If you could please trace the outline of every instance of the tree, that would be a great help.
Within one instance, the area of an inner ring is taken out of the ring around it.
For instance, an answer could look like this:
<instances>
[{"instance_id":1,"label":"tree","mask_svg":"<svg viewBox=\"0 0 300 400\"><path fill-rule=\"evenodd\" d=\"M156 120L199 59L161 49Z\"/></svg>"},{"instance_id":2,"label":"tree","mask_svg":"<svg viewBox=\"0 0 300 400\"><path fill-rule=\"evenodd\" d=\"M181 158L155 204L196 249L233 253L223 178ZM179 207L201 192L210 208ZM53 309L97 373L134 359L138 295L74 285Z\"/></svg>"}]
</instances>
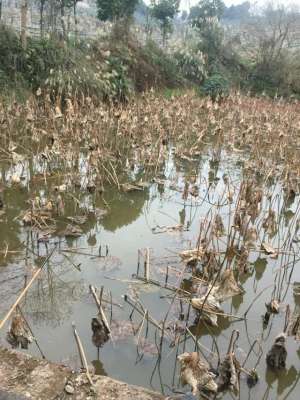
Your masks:
<instances>
[{"instance_id":1,"label":"tree","mask_svg":"<svg viewBox=\"0 0 300 400\"><path fill-rule=\"evenodd\" d=\"M188 13L185 9L183 12L182 10L181 19L182 21L186 21L188 17Z\"/></svg>"},{"instance_id":2,"label":"tree","mask_svg":"<svg viewBox=\"0 0 300 400\"><path fill-rule=\"evenodd\" d=\"M44 31L44 12L47 0L36 0L38 8L39 6L40 26L40 36L43 37Z\"/></svg>"},{"instance_id":3,"label":"tree","mask_svg":"<svg viewBox=\"0 0 300 400\"><path fill-rule=\"evenodd\" d=\"M223 38L223 30L221 27L219 22L223 15L225 9L225 5L222 0L201 0L198 5L192 8L189 17L191 25L196 28L200 37L199 46L201 51L207 55L209 64L213 63L220 57Z\"/></svg>"},{"instance_id":4,"label":"tree","mask_svg":"<svg viewBox=\"0 0 300 400\"><path fill-rule=\"evenodd\" d=\"M76 40L77 38L77 27L78 23L77 18L77 3L81 0L72 0L73 12L74 20L75 30Z\"/></svg>"},{"instance_id":5,"label":"tree","mask_svg":"<svg viewBox=\"0 0 300 400\"><path fill-rule=\"evenodd\" d=\"M151 8L151 12L154 18L155 18L159 21L162 34L163 41L163 45L165 46L167 37L168 34L172 32L173 27L172 23L175 16L179 10L180 0L152 0Z\"/></svg>"},{"instance_id":6,"label":"tree","mask_svg":"<svg viewBox=\"0 0 300 400\"><path fill-rule=\"evenodd\" d=\"M28 1L26 0L22 0L21 5L21 41L23 49L26 49L27 45L27 21L28 5Z\"/></svg>"},{"instance_id":7,"label":"tree","mask_svg":"<svg viewBox=\"0 0 300 400\"><path fill-rule=\"evenodd\" d=\"M293 34L297 31L299 16L298 10L282 5L275 5L271 1L261 10L260 15L258 15L243 28L248 37L251 37L251 53L255 66L255 74L257 78L266 81L274 82L274 85L278 85L285 75L289 58L293 56L293 52L288 50L290 45L293 41Z\"/></svg>"},{"instance_id":8,"label":"tree","mask_svg":"<svg viewBox=\"0 0 300 400\"><path fill-rule=\"evenodd\" d=\"M119 40L128 37L130 23L135 10L139 0L97 0L98 18L102 21L111 21L114 23L113 32L114 37Z\"/></svg>"},{"instance_id":9,"label":"tree","mask_svg":"<svg viewBox=\"0 0 300 400\"><path fill-rule=\"evenodd\" d=\"M65 21L66 9L72 7L73 5L73 0L56 0L57 4L58 7L60 11L61 21L62 28L63 34L64 39L66 39L67 33L67 29Z\"/></svg>"},{"instance_id":10,"label":"tree","mask_svg":"<svg viewBox=\"0 0 300 400\"><path fill-rule=\"evenodd\" d=\"M207 23L212 19L216 19L219 21L222 17L225 10L225 3L221 0L200 0L197 6L191 7L189 18L195 26L199 26Z\"/></svg>"},{"instance_id":11,"label":"tree","mask_svg":"<svg viewBox=\"0 0 300 400\"><path fill-rule=\"evenodd\" d=\"M138 3L136 9L136 14L137 14L145 18L147 16L148 12L148 7L144 1L145 0L138 0Z\"/></svg>"},{"instance_id":12,"label":"tree","mask_svg":"<svg viewBox=\"0 0 300 400\"><path fill-rule=\"evenodd\" d=\"M98 18L103 21L112 21L114 22L132 17L138 3L138 0L97 0Z\"/></svg>"},{"instance_id":13,"label":"tree","mask_svg":"<svg viewBox=\"0 0 300 400\"><path fill-rule=\"evenodd\" d=\"M245 20L250 18L250 11L251 5L249 1L246 1L238 5L233 5L229 7L226 7L225 12L224 10L223 18L232 21L236 21Z\"/></svg>"}]
</instances>

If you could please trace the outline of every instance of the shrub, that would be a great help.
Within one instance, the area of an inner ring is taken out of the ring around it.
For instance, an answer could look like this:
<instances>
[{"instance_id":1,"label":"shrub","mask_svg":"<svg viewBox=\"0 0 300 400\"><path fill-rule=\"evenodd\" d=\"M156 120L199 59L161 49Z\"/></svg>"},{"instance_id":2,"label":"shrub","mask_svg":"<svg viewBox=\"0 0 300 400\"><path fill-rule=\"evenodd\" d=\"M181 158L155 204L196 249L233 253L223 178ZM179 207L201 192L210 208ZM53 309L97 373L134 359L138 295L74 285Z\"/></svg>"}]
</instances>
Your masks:
<instances>
[{"instance_id":1,"label":"shrub","mask_svg":"<svg viewBox=\"0 0 300 400\"><path fill-rule=\"evenodd\" d=\"M128 75L128 68L119 58L114 56L110 56L108 60L108 64L110 71L106 73L108 88L109 86L109 91L106 95L112 99L120 101L127 101L129 97L133 91L133 84Z\"/></svg>"},{"instance_id":2,"label":"shrub","mask_svg":"<svg viewBox=\"0 0 300 400\"><path fill-rule=\"evenodd\" d=\"M13 30L10 29L1 24L0 25L0 60L1 72L2 80L5 74L9 79L9 80L16 81L18 77L18 73L21 72L26 62L25 54L21 46L20 40Z\"/></svg>"},{"instance_id":3,"label":"shrub","mask_svg":"<svg viewBox=\"0 0 300 400\"><path fill-rule=\"evenodd\" d=\"M179 72L177 64L174 58L158 47L153 41L149 41L144 48L143 51L144 54L149 63L154 67L158 75L161 80L161 84L166 86L170 88L173 88L181 84L182 84L182 77Z\"/></svg>"},{"instance_id":4,"label":"shrub","mask_svg":"<svg viewBox=\"0 0 300 400\"><path fill-rule=\"evenodd\" d=\"M210 96L213 101L221 100L222 99L228 96L229 92L229 83L225 77L223 75L216 73L205 80L205 81L201 88L201 92L205 95Z\"/></svg>"},{"instance_id":5,"label":"shrub","mask_svg":"<svg viewBox=\"0 0 300 400\"><path fill-rule=\"evenodd\" d=\"M206 65L205 58L202 52L198 50L188 47L184 47L174 52L174 56L178 67L183 76L187 79L194 83L198 84L202 83L206 75Z\"/></svg>"}]
</instances>

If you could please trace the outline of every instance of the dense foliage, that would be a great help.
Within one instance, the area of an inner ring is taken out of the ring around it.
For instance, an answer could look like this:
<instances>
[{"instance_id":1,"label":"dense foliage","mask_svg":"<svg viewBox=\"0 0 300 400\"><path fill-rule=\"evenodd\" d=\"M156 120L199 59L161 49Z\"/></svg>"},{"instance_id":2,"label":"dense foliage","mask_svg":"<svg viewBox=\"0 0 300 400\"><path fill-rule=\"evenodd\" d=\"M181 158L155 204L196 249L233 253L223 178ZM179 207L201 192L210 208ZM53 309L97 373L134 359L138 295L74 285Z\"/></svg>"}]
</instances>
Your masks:
<instances>
[{"instance_id":1,"label":"dense foliage","mask_svg":"<svg viewBox=\"0 0 300 400\"><path fill-rule=\"evenodd\" d=\"M221 100L229 94L229 84L227 80L222 75L218 74L214 74L206 80L201 88L202 93L209 96L214 101Z\"/></svg>"},{"instance_id":2,"label":"dense foliage","mask_svg":"<svg viewBox=\"0 0 300 400\"><path fill-rule=\"evenodd\" d=\"M98 14L98 18L103 21L108 21L106 20L114 21L118 20L132 16L138 3L138 0L97 0Z\"/></svg>"},{"instance_id":3,"label":"dense foliage","mask_svg":"<svg viewBox=\"0 0 300 400\"><path fill-rule=\"evenodd\" d=\"M0 86L2 93L10 84L12 88L25 88L38 93L49 93L53 99L58 96L62 98L69 96L89 96L105 100L114 100L122 101L127 100L132 93L138 91L143 91L152 87L176 87L182 83L182 75L175 60L166 54L152 41L143 46L134 41L122 42L113 42L108 38L102 43L84 41L73 44L60 41L54 38L50 39L30 39L26 50L22 49L18 36L12 31L1 26L0 31Z\"/></svg>"},{"instance_id":4,"label":"dense foliage","mask_svg":"<svg viewBox=\"0 0 300 400\"><path fill-rule=\"evenodd\" d=\"M39 39L28 36L27 48L23 50L18 34L4 25L0 25L0 86L3 93L19 87L34 92L42 90L50 92L52 97L58 95L63 97L70 94L94 96L103 99L126 100L132 93L152 88L173 88L183 85L200 87L200 92L218 98L233 87L254 93L262 93L273 96L300 96L300 57L297 48L290 49L294 28L298 22L299 14L292 8L270 4L263 8L254 16L249 13L250 4L246 1L239 5L226 7L222 0L201 0L189 12L179 12L180 0L154 0L147 2L140 0L96 0L99 19L113 23L104 24L97 21L96 12L94 7L94 19L103 31L109 26L110 34L106 32L101 40L81 39L67 24L70 18L76 23L76 12L77 0L33 0L40 12L41 33ZM49 22L52 11L56 13L57 23L54 30ZM243 30L236 27L235 21L244 21ZM163 42L157 34L160 28Z\"/></svg>"}]
</instances>

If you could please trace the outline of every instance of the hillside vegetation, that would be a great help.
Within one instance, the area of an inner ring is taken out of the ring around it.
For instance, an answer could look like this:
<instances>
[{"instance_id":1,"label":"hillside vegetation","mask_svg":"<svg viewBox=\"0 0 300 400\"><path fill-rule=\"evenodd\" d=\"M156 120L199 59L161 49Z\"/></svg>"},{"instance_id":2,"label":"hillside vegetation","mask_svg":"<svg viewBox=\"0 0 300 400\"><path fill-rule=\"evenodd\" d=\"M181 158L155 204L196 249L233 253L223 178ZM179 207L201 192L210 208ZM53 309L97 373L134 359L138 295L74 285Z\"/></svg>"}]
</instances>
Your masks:
<instances>
[{"instance_id":1,"label":"hillside vegetation","mask_svg":"<svg viewBox=\"0 0 300 400\"><path fill-rule=\"evenodd\" d=\"M170 89L194 86L199 93L220 99L227 95L232 88L256 94L264 94L272 96L298 97L300 90L300 58L297 48L290 48L293 27L297 24L299 13L282 6L269 5L258 14L254 16L249 13L250 4L246 2L239 6L226 8L221 0L201 0L198 5L192 8L189 15L185 12L179 15L179 0L160 0L147 7L142 1L130 0L122 3L100 0L91 3L98 7L97 18L110 27L106 35L84 38L69 33L66 24L50 26L46 34L46 12L51 12L45 7L39 37L26 37L7 25L0 24L0 87L3 95L17 94L21 98L32 92L40 96L45 93L55 98L88 96L98 100L125 101L133 94L152 89ZM56 13L65 14L68 10L70 20L72 8L68 9L67 4L63 10L57 6ZM144 38L136 33L144 30ZM237 21L242 24L232 30ZM161 34L161 40L157 40L157 34Z\"/></svg>"}]
</instances>

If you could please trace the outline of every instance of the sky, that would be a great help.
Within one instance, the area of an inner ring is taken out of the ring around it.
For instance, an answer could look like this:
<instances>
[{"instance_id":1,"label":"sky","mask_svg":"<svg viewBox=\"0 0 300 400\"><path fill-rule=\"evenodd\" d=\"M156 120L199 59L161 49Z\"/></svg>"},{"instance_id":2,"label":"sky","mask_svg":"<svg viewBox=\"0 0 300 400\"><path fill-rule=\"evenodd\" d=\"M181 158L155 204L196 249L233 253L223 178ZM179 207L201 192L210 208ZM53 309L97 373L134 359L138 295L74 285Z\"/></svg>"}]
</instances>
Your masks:
<instances>
[{"instance_id":1,"label":"sky","mask_svg":"<svg viewBox=\"0 0 300 400\"><path fill-rule=\"evenodd\" d=\"M192 6L198 3L199 0L181 0L181 9L187 9ZM222 0L225 2L226 6L228 6L240 4L247 0ZM287 4L291 3L300 6L300 0L282 0L278 2L280 2L283 4ZM248 0L252 3L257 5L261 5L266 1L264 0ZM150 3L150 0L146 0L146 3Z\"/></svg>"}]
</instances>

